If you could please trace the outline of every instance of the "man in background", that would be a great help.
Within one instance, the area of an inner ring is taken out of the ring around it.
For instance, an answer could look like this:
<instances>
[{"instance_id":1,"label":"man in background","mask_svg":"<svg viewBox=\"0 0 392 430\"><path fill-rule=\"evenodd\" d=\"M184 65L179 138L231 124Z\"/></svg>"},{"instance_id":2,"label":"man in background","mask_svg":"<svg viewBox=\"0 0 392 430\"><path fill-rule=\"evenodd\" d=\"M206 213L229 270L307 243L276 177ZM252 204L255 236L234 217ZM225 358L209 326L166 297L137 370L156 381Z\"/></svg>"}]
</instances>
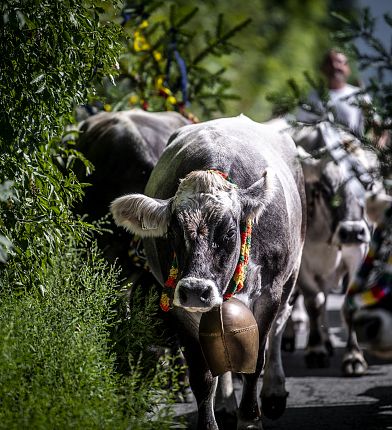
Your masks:
<instances>
[{"instance_id":1,"label":"man in background","mask_svg":"<svg viewBox=\"0 0 392 430\"><path fill-rule=\"evenodd\" d=\"M321 65L321 70L326 79L329 95L329 100L325 107L315 89L309 94L308 101L311 111L300 109L297 114L297 120L301 122L310 123L319 120L321 115L327 114L326 109L333 115L336 122L348 128L356 135L362 135L364 132L364 125L365 121L363 111L358 104L359 99L362 105L368 103L370 106L370 99L367 95L358 97L361 89L346 82L351 74L351 70L346 55L336 49L330 49L326 54Z\"/></svg>"},{"instance_id":2,"label":"man in background","mask_svg":"<svg viewBox=\"0 0 392 430\"><path fill-rule=\"evenodd\" d=\"M371 99L367 94L363 94L361 88L347 83L348 79L351 75L351 71L347 56L341 51L335 48L331 48L325 55L321 65L321 71L325 77L327 85L329 98L326 104L323 104L316 90L312 90L308 97L307 103L311 106L309 111L302 108L297 111L296 118L298 122L311 123L318 121L327 115L329 119L345 127L359 138L365 134L365 118L366 110L371 110ZM377 144L380 148L386 145L388 138L388 133L384 132L381 136L376 136ZM370 121L369 125L374 126L378 123L377 118L372 115L368 115L367 121ZM333 118L329 117L333 114Z\"/></svg>"}]
</instances>

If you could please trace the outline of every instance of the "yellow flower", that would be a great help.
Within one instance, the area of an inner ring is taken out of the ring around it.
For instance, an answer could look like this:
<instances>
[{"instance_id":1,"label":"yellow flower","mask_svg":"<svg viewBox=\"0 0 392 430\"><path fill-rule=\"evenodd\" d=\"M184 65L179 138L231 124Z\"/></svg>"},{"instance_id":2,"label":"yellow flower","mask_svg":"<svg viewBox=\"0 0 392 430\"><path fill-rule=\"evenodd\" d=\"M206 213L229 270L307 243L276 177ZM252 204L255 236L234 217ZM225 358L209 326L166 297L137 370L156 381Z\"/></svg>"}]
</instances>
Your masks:
<instances>
[{"instance_id":1,"label":"yellow flower","mask_svg":"<svg viewBox=\"0 0 392 430\"><path fill-rule=\"evenodd\" d=\"M133 47L134 45L134 50L138 52L141 51L145 51L150 49L150 45L147 41L145 37L138 31L135 31L134 34L134 42Z\"/></svg>"},{"instance_id":2,"label":"yellow flower","mask_svg":"<svg viewBox=\"0 0 392 430\"><path fill-rule=\"evenodd\" d=\"M159 51L155 51L154 50L153 55L156 61L158 61L158 62L162 60L162 55Z\"/></svg>"},{"instance_id":3,"label":"yellow flower","mask_svg":"<svg viewBox=\"0 0 392 430\"><path fill-rule=\"evenodd\" d=\"M140 29L148 27L148 22L147 20L143 20L139 26L139 28L142 28Z\"/></svg>"},{"instance_id":4,"label":"yellow flower","mask_svg":"<svg viewBox=\"0 0 392 430\"><path fill-rule=\"evenodd\" d=\"M106 112L110 112L112 110L112 106L110 104L106 104L104 105L104 109Z\"/></svg>"},{"instance_id":5,"label":"yellow flower","mask_svg":"<svg viewBox=\"0 0 392 430\"><path fill-rule=\"evenodd\" d=\"M165 312L168 312L170 308L170 300L167 294L166 293L162 293L160 301L160 305L161 309Z\"/></svg>"},{"instance_id":6,"label":"yellow flower","mask_svg":"<svg viewBox=\"0 0 392 430\"><path fill-rule=\"evenodd\" d=\"M129 103L133 105L137 104L139 100L139 97L136 95L131 95L128 100L129 100Z\"/></svg>"},{"instance_id":7,"label":"yellow flower","mask_svg":"<svg viewBox=\"0 0 392 430\"><path fill-rule=\"evenodd\" d=\"M170 96L167 98L167 102L169 102L169 103L174 105L175 103L176 105L177 101L175 97L174 96Z\"/></svg>"},{"instance_id":8,"label":"yellow flower","mask_svg":"<svg viewBox=\"0 0 392 430\"><path fill-rule=\"evenodd\" d=\"M156 90L160 90L163 86L163 78L164 77L160 76L156 78L155 82L155 86Z\"/></svg>"},{"instance_id":9,"label":"yellow flower","mask_svg":"<svg viewBox=\"0 0 392 430\"><path fill-rule=\"evenodd\" d=\"M162 86L161 89L166 95L171 96L171 90L169 88Z\"/></svg>"}]
</instances>

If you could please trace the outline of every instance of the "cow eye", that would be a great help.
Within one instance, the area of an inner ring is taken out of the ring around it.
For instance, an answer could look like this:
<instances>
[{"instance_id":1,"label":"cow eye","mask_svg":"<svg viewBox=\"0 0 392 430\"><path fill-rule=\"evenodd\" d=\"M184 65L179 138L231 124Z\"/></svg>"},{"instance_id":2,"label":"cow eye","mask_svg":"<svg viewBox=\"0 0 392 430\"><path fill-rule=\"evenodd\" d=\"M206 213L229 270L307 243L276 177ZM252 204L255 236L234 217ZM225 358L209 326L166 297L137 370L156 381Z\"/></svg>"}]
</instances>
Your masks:
<instances>
[{"instance_id":1,"label":"cow eye","mask_svg":"<svg viewBox=\"0 0 392 430\"><path fill-rule=\"evenodd\" d=\"M233 239L231 238L235 237L236 233L236 230L234 229L229 230L225 235L225 238L228 239Z\"/></svg>"},{"instance_id":2,"label":"cow eye","mask_svg":"<svg viewBox=\"0 0 392 430\"><path fill-rule=\"evenodd\" d=\"M226 244L232 241L236 236L236 229L231 229L225 233L223 237L223 242Z\"/></svg>"},{"instance_id":3,"label":"cow eye","mask_svg":"<svg viewBox=\"0 0 392 430\"><path fill-rule=\"evenodd\" d=\"M337 208L341 206L343 202L341 196L337 194L336 194L334 195L333 195L330 201L332 207Z\"/></svg>"}]
</instances>

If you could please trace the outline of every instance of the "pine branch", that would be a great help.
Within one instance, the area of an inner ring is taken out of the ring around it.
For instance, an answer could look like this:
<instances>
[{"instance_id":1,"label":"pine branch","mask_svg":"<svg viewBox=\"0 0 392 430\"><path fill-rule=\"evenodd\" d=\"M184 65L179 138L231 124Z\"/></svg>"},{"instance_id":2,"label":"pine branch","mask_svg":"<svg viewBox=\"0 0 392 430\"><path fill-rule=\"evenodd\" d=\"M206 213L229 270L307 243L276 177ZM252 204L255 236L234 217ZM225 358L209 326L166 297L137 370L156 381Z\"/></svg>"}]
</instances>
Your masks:
<instances>
[{"instance_id":1,"label":"pine branch","mask_svg":"<svg viewBox=\"0 0 392 430\"><path fill-rule=\"evenodd\" d=\"M251 21L250 17L224 34L218 37L214 40L192 60L191 66L194 66L202 61L206 57L211 53L215 52L216 48L222 45L226 42L238 32L247 26Z\"/></svg>"}]
</instances>

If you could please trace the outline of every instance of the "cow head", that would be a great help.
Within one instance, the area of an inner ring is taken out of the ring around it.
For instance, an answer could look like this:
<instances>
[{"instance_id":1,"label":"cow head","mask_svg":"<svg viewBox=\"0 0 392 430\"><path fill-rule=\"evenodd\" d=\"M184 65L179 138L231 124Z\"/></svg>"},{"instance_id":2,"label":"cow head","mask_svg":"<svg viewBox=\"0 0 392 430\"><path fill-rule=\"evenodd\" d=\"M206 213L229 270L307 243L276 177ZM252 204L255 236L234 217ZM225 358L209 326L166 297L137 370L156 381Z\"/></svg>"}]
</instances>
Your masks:
<instances>
[{"instance_id":1,"label":"cow head","mask_svg":"<svg viewBox=\"0 0 392 430\"><path fill-rule=\"evenodd\" d=\"M178 275L173 304L184 308L189 311L207 311L222 303L223 296L236 267L240 252L240 224L248 219L258 219L273 195L273 173L266 170L258 181L246 189L240 189L220 175L213 171L193 171L182 180L174 197L167 200L161 200L139 194L127 195L117 199L112 203L111 208L116 223L143 237L166 237L169 241L178 261Z\"/></svg>"},{"instance_id":2,"label":"cow head","mask_svg":"<svg viewBox=\"0 0 392 430\"><path fill-rule=\"evenodd\" d=\"M318 160L299 147L299 155L301 159L306 185L308 205L308 215L311 222L322 224L324 232L329 235L330 242L337 246L366 243L370 242L370 231L365 218L365 191L360 182L353 176L349 177L340 164L335 163L325 154Z\"/></svg>"}]
</instances>

